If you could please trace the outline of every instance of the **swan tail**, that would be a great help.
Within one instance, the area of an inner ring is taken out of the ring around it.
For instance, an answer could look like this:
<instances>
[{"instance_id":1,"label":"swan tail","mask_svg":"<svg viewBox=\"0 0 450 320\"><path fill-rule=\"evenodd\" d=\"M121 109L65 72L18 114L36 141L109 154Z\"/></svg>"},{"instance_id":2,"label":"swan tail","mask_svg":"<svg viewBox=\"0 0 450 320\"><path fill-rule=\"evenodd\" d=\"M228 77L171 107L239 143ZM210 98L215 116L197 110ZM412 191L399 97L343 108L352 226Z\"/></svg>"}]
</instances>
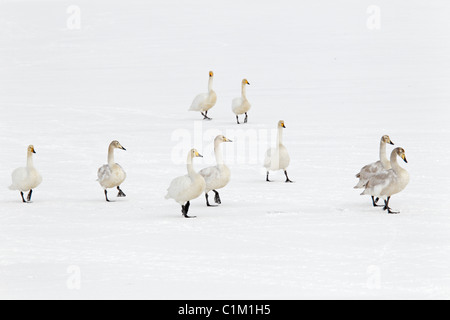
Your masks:
<instances>
[{"instance_id":1,"label":"swan tail","mask_svg":"<svg viewBox=\"0 0 450 320\"><path fill-rule=\"evenodd\" d=\"M359 189L364 188L367 183L368 182L363 181L359 181L358 184L353 188L355 189Z\"/></svg>"}]
</instances>

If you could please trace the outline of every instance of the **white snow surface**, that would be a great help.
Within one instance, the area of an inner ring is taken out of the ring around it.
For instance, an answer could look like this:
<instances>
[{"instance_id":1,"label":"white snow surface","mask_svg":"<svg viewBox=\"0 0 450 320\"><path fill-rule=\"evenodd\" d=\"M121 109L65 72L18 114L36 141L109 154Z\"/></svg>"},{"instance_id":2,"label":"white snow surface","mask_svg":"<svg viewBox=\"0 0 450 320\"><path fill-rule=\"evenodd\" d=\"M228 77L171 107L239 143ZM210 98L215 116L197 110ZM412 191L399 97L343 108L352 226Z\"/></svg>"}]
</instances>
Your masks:
<instances>
[{"instance_id":1,"label":"white snow surface","mask_svg":"<svg viewBox=\"0 0 450 320\"><path fill-rule=\"evenodd\" d=\"M314 1L108 0L46 1L38 0L0 0L0 209L0 298L5 299L420 299L450 299L450 119L450 1L376 0L381 10L381 30L369 30L366 25L372 0ZM220 132L236 142L223 145L233 179L221 192L222 206L208 209L203 196L192 202L190 212L196 219L182 219L180 205L163 199L172 178L186 173L185 160L188 149L196 147L206 158L193 160L196 170L214 164L213 137ZM397 146L405 147L411 180L406 190L392 198L391 206L402 214L388 215L352 188L357 182L355 175L361 167L378 159L379 137L388 133ZM115 199L116 189L109 193L114 202L105 203L103 192L96 181L96 169L107 161L108 144L117 138L128 151L116 153L116 161L125 169L128 178L121 187L128 197ZM12 169L26 164L26 148L31 143L36 147L35 164L45 180L33 193L33 203L22 204L19 193L8 190ZM294 184L284 184L284 173L271 173L272 183L266 183L262 163L265 150L274 143L276 123L285 119L284 142L292 158L288 173ZM209 69L215 72L214 90L218 93L218 104L207 114L214 119L203 123L200 113L186 112L194 95L207 89ZM240 94L241 79L245 78L251 83L246 92L252 104L248 124L238 126L230 109L232 98ZM75 4L81 9L81 30L69 30L66 25L68 6ZM256 162L239 152L238 144L257 131L259 137L246 145L259 157ZM202 134L194 136L195 128L203 127Z\"/></svg>"}]
</instances>

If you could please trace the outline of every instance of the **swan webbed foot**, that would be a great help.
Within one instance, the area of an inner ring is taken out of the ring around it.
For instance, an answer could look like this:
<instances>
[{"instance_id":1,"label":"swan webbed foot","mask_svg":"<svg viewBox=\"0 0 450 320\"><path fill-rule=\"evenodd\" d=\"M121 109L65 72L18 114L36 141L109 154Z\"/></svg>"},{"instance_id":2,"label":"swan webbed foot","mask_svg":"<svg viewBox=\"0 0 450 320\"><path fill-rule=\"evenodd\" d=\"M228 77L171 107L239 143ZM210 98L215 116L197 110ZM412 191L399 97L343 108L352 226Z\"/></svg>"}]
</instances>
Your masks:
<instances>
[{"instance_id":1,"label":"swan webbed foot","mask_svg":"<svg viewBox=\"0 0 450 320\"><path fill-rule=\"evenodd\" d=\"M184 218L196 218L196 216L188 216L188 212L190 207L190 203L189 201L184 205L182 205L182 214Z\"/></svg>"},{"instance_id":2,"label":"swan webbed foot","mask_svg":"<svg viewBox=\"0 0 450 320\"><path fill-rule=\"evenodd\" d=\"M245 115L244 123L247 123L248 121L248 115L246 112Z\"/></svg>"},{"instance_id":3,"label":"swan webbed foot","mask_svg":"<svg viewBox=\"0 0 450 320\"><path fill-rule=\"evenodd\" d=\"M215 190L212 191L215 193L215 197L214 199L215 203L220 204L221 204L221 201L219 193Z\"/></svg>"},{"instance_id":4,"label":"swan webbed foot","mask_svg":"<svg viewBox=\"0 0 450 320\"><path fill-rule=\"evenodd\" d=\"M379 200L379 198L374 199L376 198L373 196L372 197L373 207L383 207L383 205L379 205L377 204Z\"/></svg>"},{"instance_id":5,"label":"swan webbed foot","mask_svg":"<svg viewBox=\"0 0 450 320\"><path fill-rule=\"evenodd\" d=\"M271 182L273 181L269 180L269 172L267 172L266 178L266 182Z\"/></svg>"},{"instance_id":6,"label":"swan webbed foot","mask_svg":"<svg viewBox=\"0 0 450 320\"><path fill-rule=\"evenodd\" d=\"M385 211L387 210L389 214L398 214L401 212L393 211L392 210L389 206L390 198L389 196L386 201L385 199L385 205L383 209Z\"/></svg>"},{"instance_id":7,"label":"swan webbed foot","mask_svg":"<svg viewBox=\"0 0 450 320\"><path fill-rule=\"evenodd\" d=\"M206 113L201 112L201 113L204 117L203 121L204 120L211 120L213 119L207 116L208 111L204 112Z\"/></svg>"},{"instance_id":8,"label":"swan webbed foot","mask_svg":"<svg viewBox=\"0 0 450 320\"><path fill-rule=\"evenodd\" d=\"M289 179L286 169L284 172L286 177L286 181L284 182L289 183L295 183Z\"/></svg>"},{"instance_id":9,"label":"swan webbed foot","mask_svg":"<svg viewBox=\"0 0 450 320\"><path fill-rule=\"evenodd\" d=\"M118 197L126 197L126 194L121 190L119 186L117 188L119 192L117 196Z\"/></svg>"},{"instance_id":10,"label":"swan webbed foot","mask_svg":"<svg viewBox=\"0 0 450 320\"><path fill-rule=\"evenodd\" d=\"M209 202L209 197L208 193L205 193L206 203L208 207L217 207L217 205L211 205Z\"/></svg>"}]
</instances>

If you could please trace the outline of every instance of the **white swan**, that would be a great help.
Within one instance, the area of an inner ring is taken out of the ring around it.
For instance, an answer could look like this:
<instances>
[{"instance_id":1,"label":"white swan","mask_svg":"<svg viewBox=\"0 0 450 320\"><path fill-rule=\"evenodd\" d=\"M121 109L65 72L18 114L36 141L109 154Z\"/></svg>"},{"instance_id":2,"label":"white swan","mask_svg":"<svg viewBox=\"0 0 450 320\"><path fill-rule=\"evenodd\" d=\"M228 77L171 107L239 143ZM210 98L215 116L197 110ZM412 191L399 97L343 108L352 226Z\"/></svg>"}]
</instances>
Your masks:
<instances>
[{"instance_id":1,"label":"white swan","mask_svg":"<svg viewBox=\"0 0 450 320\"><path fill-rule=\"evenodd\" d=\"M14 170L12 174L12 184L8 189L20 191L21 196L24 203L31 202L32 192L33 194L33 189L37 188L42 182L42 177L36 169L33 164L33 159L32 155L36 153L34 146L30 145L27 150L27 166ZM29 191L27 198L27 200L25 200L23 192L26 192Z\"/></svg>"},{"instance_id":2,"label":"white swan","mask_svg":"<svg viewBox=\"0 0 450 320\"><path fill-rule=\"evenodd\" d=\"M196 218L194 217L188 216L188 213L190 205L190 201L197 198L204 192L206 185L204 178L194 170L193 165L193 159L196 157L204 157L200 155L196 149L192 149L188 154L187 161L187 168L188 174L184 176L176 177L171 183L167 191L166 199L173 199L182 206L182 213L185 218Z\"/></svg>"},{"instance_id":3,"label":"white swan","mask_svg":"<svg viewBox=\"0 0 450 320\"><path fill-rule=\"evenodd\" d=\"M393 212L389 206L390 198L394 195L399 193L404 190L409 183L410 178L409 173L398 164L397 157L401 157L408 164L406 157L404 148L397 148L393 150L390 159L392 169L386 170L371 177L366 184L364 192L360 195L369 195L373 197L378 197L384 199L385 203L384 210L388 210L389 214L395 214L400 212Z\"/></svg>"},{"instance_id":4,"label":"white swan","mask_svg":"<svg viewBox=\"0 0 450 320\"><path fill-rule=\"evenodd\" d=\"M213 120L207 116L208 111L215 105L217 101L217 97L216 93L212 89L214 74L212 71L209 71L209 76L208 93L203 93L198 95L194 100L189 110L190 111L199 111L204 117L204 119Z\"/></svg>"},{"instance_id":5,"label":"white swan","mask_svg":"<svg viewBox=\"0 0 450 320\"><path fill-rule=\"evenodd\" d=\"M208 199L208 193L212 190L215 194L214 203L221 204L220 194L216 191L225 187L229 183L231 175L229 168L224 164L222 152L220 145L224 142L233 142L222 135L220 135L215 138L214 143L214 148L217 166L208 167L204 169L199 172L204 178L206 183L205 193L206 201L207 206L211 206Z\"/></svg>"},{"instance_id":6,"label":"white swan","mask_svg":"<svg viewBox=\"0 0 450 320\"><path fill-rule=\"evenodd\" d=\"M120 186L126 178L126 173L119 164L115 163L114 156L114 150L116 149L127 150L117 141L112 141L109 146L108 153L108 164L104 165L98 169L98 178L97 180L103 188L105 196L107 202L111 202L109 201L107 193L107 189L116 187L119 192L117 196L120 197L127 197L124 193L120 188Z\"/></svg>"},{"instance_id":7,"label":"white swan","mask_svg":"<svg viewBox=\"0 0 450 320\"><path fill-rule=\"evenodd\" d=\"M283 128L286 128L285 123L282 119L278 123L278 131L277 144L276 148L272 148L266 151L264 166L267 170L266 182L270 182L269 177L269 171L273 171L284 170L286 178L286 182L293 183L289 178L287 173L287 169L290 163L290 157L286 148L282 143L283 132Z\"/></svg>"},{"instance_id":8,"label":"white swan","mask_svg":"<svg viewBox=\"0 0 450 320\"><path fill-rule=\"evenodd\" d=\"M370 178L377 174L387 170L391 169L391 165L390 161L387 157L386 152L386 145L388 144L395 145L387 134L381 137L380 143L379 156L380 160L365 166L360 171L356 176L359 180L358 184L353 188L358 189L364 188ZM376 206L380 198L375 199L373 196L372 200L373 206Z\"/></svg>"},{"instance_id":9,"label":"white swan","mask_svg":"<svg viewBox=\"0 0 450 320\"><path fill-rule=\"evenodd\" d=\"M240 124L239 119L239 115L245 114L244 124L248 122L248 114L247 114L251 107L251 106L246 96L246 85L250 85L250 83L246 80L248 79L243 79L242 82L242 90L241 97L240 97L233 99L232 104L232 110L234 114L235 112L237 123Z\"/></svg>"}]
</instances>

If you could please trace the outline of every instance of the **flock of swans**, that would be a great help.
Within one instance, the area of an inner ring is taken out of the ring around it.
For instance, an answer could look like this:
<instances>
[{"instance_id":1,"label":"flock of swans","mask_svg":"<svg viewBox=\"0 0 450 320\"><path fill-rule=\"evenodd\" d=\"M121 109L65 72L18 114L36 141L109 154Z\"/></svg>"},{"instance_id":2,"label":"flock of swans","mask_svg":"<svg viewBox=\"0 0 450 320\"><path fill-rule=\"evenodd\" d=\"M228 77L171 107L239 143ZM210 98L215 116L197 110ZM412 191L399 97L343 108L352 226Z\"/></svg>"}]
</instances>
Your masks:
<instances>
[{"instance_id":1,"label":"flock of swans","mask_svg":"<svg viewBox=\"0 0 450 320\"><path fill-rule=\"evenodd\" d=\"M193 160L197 157L204 157L195 149L191 149L187 156L187 174L173 179L167 191L166 199L172 199L181 206L182 215L186 218L195 218L188 215L191 201L204 194L208 208L222 204L218 190L225 188L231 179L230 169L225 165L222 154L221 143L233 142L221 134L214 141L214 150L217 165L205 168L198 172L193 168ZM356 176L360 180L354 189L364 189L361 195L371 196L373 207L381 207L390 214L398 214L389 207L389 203L392 196L399 193L405 189L409 182L409 173L398 164L398 157L407 163L406 155L404 148L394 148L389 160L386 155L387 144L394 145L389 136L385 135L381 138L380 147L380 160L364 167ZM27 166L13 170L11 190L19 191L23 202L27 203L31 202L33 190L41 184L42 177L34 166L33 161L33 156L36 152L34 146L30 145L27 150ZM112 141L108 149L108 163L98 169L98 182L103 189L106 201L110 202L107 189L117 188L118 192L117 197L127 197L120 187L126 178L126 173L120 165L115 162L114 156L115 149L126 150L118 141ZM267 172L266 181L270 183L269 172L283 170L286 177L286 183L292 183L287 172L290 162L290 157L287 149L283 144L283 131L286 127L285 122L281 119L277 125L278 132L276 147L268 149L265 155L264 166ZM208 115L208 111L214 106L217 100L217 95L212 89L214 73L210 70L209 77L208 93L199 94L194 100L189 111L200 111L205 120L212 120ZM251 106L246 97L246 86L250 84L245 78L242 82L242 96L232 100L232 110L239 125L239 115L245 114L244 123L248 123L248 112ZM210 205L209 196L210 191L214 192L214 199L215 205ZM384 205L378 205L380 198L384 200ZM26 200L24 193L28 192Z\"/></svg>"}]
</instances>

